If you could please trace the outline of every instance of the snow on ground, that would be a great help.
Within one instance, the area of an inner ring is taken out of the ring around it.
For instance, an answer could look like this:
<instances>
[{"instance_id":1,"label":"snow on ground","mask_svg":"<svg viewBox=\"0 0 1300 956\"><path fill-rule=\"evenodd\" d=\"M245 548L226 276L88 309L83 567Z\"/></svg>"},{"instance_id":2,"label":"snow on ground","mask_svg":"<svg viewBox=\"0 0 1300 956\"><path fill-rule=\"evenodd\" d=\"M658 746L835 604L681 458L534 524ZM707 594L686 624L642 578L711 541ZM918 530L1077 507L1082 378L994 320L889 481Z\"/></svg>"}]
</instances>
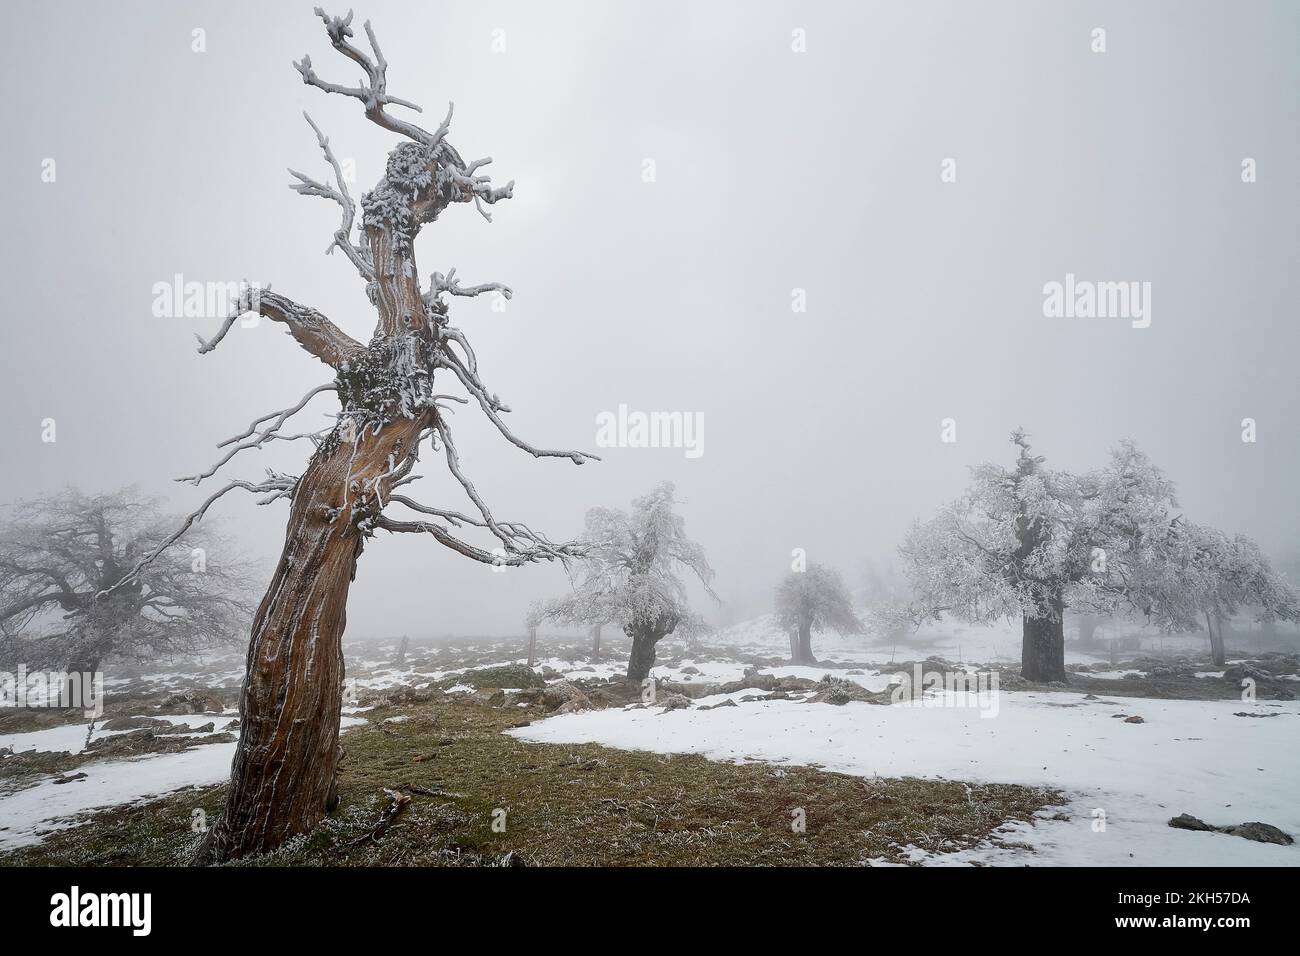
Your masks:
<instances>
[{"instance_id":1,"label":"snow on ground","mask_svg":"<svg viewBox=\"0 0 1300 956\"><path fill-rule=\"evenodd\" d=\"M1002 693L995 717L975 708L850 703L841 707L781 700L710 710L614 709L563 715L510 731L520 739L552 743L597 743L615 747L669 753L697 753L719 760L804 764L861 776L912 776L1053 787L1067 793L1069 821L1038 820L1005 828L1006 839L1031 845L1034 853L988 845L961 853L924 857L932 863L1119 865L1300 865L1300 846L1282 847L1221 834L1177 830L1166 826L1169 819L1184 811L1219 826L1259 820L1300 835L1300 763L1296 749L1300 704L1132 699L1088 701L1076 693ZM1269 720L1232 716L1247 707L1280 714ZM1105 811L1104 833L1093 830L1096 809ZM1139 714L1146 723L1128 724L1114 714Z\"/></svg>"},{"instance_id":2,"label":"snow on ground","mask_svg":"<svg viewBox=\"0 0 1300 956\"><path fill-rule=\"evenodd\" d=\"M55 777L48 777L36 785L0 797L0 850L37 843L43 838L42 832L79 825L78 815L99 809L151 799L182 788L226 783L236 744L232 742L201 745L181 752L146 756L133 759L85 762L76 770L87 777L62 784L53 783ZM166 718L196 726L212 720L212 715L186 715ZM343 730L365 723L364 718L345 716L340 719ZM53 737L46 737L47 749L69 750ZM75 752L80 752L87 725L69 725L81 733ZM33 738L52 732L48 730L2 738Z\"/></svg>"}]
</instances>

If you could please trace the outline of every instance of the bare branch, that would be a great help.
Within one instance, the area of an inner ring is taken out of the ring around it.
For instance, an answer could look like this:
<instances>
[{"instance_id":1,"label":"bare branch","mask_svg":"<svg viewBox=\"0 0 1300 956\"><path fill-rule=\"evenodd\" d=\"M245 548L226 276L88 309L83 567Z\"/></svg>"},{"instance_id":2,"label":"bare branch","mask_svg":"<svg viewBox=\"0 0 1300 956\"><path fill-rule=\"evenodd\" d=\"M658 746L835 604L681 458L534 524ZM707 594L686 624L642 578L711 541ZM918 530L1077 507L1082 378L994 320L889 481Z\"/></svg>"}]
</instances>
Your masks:
<instances>
[{"instance_id":1,"label":"bare branch","mask_svg":"<svg viewBox=\"0 0 1300 956\"><path fill-rule=\"evenodd\" d=\"M445 276L435 271L431 276L429 290L425 297L426 303L430 303L437 296L444 292L448 293L454 296L473 297L484 293L493 291L501 293L506 299L512 298L512 290L502 283L490 282L467 287L461 286L455 275L456 270L453 266Z\"/></svg>"},{"instance_id":2,"label":"bare branch","mask_svg":"<svg viewBox=\"0 0 1300 956\"><path fill-rule=\"evenodd\" d=\"M293 64L302 76L305 83L325 92L352 97L362 102L368 119L384 128L432 147L440 143L450 123L451 111L435 133L431 133L414 124L390 116L383 108L388 105L402 106L421 113L421 109L417 104L389 95L386 90L386 63L368 20L364 25L375 59L348 41L354 34L350 26L353 15L351 11L343 18L329 16L318 6L314 11L322 19L333 47L359 65L366 74L366 83L358 87L346 87L321 80L312 67L311 57L305 54L301 60Z\"/></svg>"},{"instance_id":3,"label":"bare branch","mask_svg":"<svg viewBox=\"0 0 1300 956\"><path fill-rule=\"evenodd\" d=\"M257 503L266 504L291 493L297 481L289 476L268 473L268 480L257 484L241 480L232 481L209 497L196 510L189 514L178 529L166 538L152 551L140 559L134 567L116 583L98 593L95 598L103 599L138 576L140 572L183 537L194 524L200 521L214 502L232 490L241 489L257 494L267 493L271 496Z\"/></svg>"},{"instance_id":4,"label":"bare branch","mask_svg":"<svg viewBox=\"0 0 1300 956\"><path fill-rule=\"evenodd\" d=\"M197 475L181 477L175 480L199 485L202 480L212 476L241 451L252 448L259 448L267 441L278 436L277 432L291 416L302 410L315 395L325 391L337 391L337 385L330 383L313 388L296 404L287 408L271 412L253 421L245 432L225 440L216 447L220 448L238 442L229 452L206 471ZM257 427L272 418L276 419L273 424L258 432ZM287 440L293 440L284 435ZM292 436L298 438L303 436Z\"/></svg>"},{"instance_id":5,"label":"bare branch","mask_svg":"<svg viewBox=\"0 0 1300 956\"><path fill-rule=\"evenodd\" d=\"M245 287L235 306L213 338L207 341L196 335L200 343L199 354L205 354L215 349L240 317L251 312L285 324L297 342L310 353L328 365L336 368L362 351L364 347L345 333L320 312L297 303L268 289L256 289Z\"/></svg>"},{"instance_id":6,"label":"bare branch","mask_svg":"<svg viewBox=\"0 0 1300 956\"><path fill-rule=\"evenodd\" d=\"M538 449L519 438L506 426L497 413L510 411L495 395L490 395L477 376L464 367L452 353L445 351L438 355L437 364L454 372L468 391L475 397L483 411L505 438L517 447L536 457L553 457L568 458L580 466L587 460L600 460L599 456L577 451Z\"/></svg>"},{"instance_id":7,"label":"bare branch","mask_svg":"<svg viewBox=\"0 0 1300 956\"><path fill-rule=\"evenodd\" d=\"M291 189L303 195L311 195L329 199L339 204L343 211L342 223L326 253L331 253L335 247L342 249L365 280L372 281L376 278L372 258L364 247L353 244L351 237L356 213L356 206L347 189L341 167L329 145L329 140L305 111L303 115L316 133L319 144L335 175L337 189L318 182L290 168L289 173L299 180L298 184L291 185Z\"/></svg>"}]
</instances>

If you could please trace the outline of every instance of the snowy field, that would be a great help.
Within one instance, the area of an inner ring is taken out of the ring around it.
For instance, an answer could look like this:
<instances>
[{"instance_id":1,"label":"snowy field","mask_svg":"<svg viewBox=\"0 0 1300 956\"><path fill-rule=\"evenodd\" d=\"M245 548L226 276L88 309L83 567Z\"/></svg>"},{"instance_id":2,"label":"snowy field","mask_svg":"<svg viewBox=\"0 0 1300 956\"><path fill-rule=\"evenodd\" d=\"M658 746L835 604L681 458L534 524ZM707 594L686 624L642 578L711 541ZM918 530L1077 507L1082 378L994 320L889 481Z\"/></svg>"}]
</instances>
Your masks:
<instances>
[{"instance_id":1,"label":"snowy field","mask_svg":"<svg viewBox=\"0 0 1300 956\"><path fill-rule=\"evenodd\" d=\"M1217 826L1263 820L1291 833L1300 833L1300 756L1300 704L1270 702L1250 705L1277 718L1255 719L1232 716L1246 705L1229 701L1176 701L1127 698L1088 700L1076 693L1001 693L997 715L983 717L979 709L937 705L952 702L952 694L926 700L926 705L850 703L839 707L778 700L710 710L612 709L559 716L511 732L521 739L552 743L589 743L666 753L699 753L712 759L813 765L829 771L865 776L915 776L990 783L1013 783L1062 789L1069 796L1068 821L1047 819L1005 829L1006 841L1028 844L1033 852L994 846L924 860L931 863L967 863L1113 865L1300 865L1300 846L1283 847L1222 835L1172 829L1167 820L1185 811ZM1094 831L1095 810L1105 811L1105 832ZM1143 716L1143 724L1127 723L1116 714ZM699 699L698 705L717 703L722 697Z\"/></svg>"},{"instance_id":2,"label":"snowy field","mask_svg":"<svg viewBox=\"0 0 1300 956\"><path fill-rule=\"evenodd\" d=\"M995 710L951 706L952 696L932 693L923 704L809 703L802 692L787 700L753 700L754 690L700 697L687 709L619 707L548 717L511 732L521 740L558 744L591 743L632 750L699 754L715 760L813 766L844 774L887 777L911 776L1047 787L1062 791L1067 801L1030 823L1011 824L981 847L937 856L913 849L916 861L936 864L1223 865L1300 865L1300 847L1257 843L1233 836L1169 828L1168 819L1186 812L1216 826L1261 821L1300 835L1300 704L1294 701L1178 700L1003 689ZM110 696L129 687L167 693L196 687L213 690L227 703L218 712L159 716L193 738L190 749L121 759L90 758L76 769L86 776L68 781L56 773L0 791L0 850L37 843L49 832L80 824L89 812L227 780L234 745L225 738L202 745L200 738L231 730L241 669L220 661L106 681ZM981 628L943 625L896 642L817 635L818 666L787 666L788 640L768 615L719 631L701 648L664 641L655 677L688 685L737 681L758 663L763 674L817 680L828 673L877 693L893 682L891 663L936 656L969 666L1014 663L1020 650L1017 626ZM525 661L521 645L470 641L415 648L400 666L389 646L358 645L349 653L344 728L365 723L366 696L402 688L428 688L438 681L451 694L475 692L455 679L469 669ZM0 751L80 755L88 744L119 733L80 721L23 733L0 734ZM623 674L623 662L543 652L534 669L551 680L605 679ZM1143 648L1123 655L1202 655L1204 641L1125 629ZM1104 656L1068 652L1067 663L1098 666L1088 677L1118 683L1139 672L1132 667L1107 668ZM1223 673L1205 668L1198 676L1216 680ZM729 698L738 706L704 710ZM1142 717L1130 724L1116 715Z\"/></svg>"}]
</instances>

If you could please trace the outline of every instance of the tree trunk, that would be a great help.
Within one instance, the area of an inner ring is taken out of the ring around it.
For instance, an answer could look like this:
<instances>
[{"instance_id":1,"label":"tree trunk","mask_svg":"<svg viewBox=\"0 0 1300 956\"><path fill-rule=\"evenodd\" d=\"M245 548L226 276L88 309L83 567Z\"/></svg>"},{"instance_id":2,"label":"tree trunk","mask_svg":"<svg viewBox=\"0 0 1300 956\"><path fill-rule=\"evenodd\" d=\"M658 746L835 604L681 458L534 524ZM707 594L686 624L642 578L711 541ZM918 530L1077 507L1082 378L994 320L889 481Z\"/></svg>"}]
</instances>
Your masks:
<instances>
[{"instance_id":1,"label":"tree trunk","mask_svg":"<svg viewBox=\"0 0 1300 956\"><path fill-rule=\"evenodd\" d=\"M803 665L815 665L817 661L811 649L811 623L800 623L795 636L795 652L792 656L792 663Z\"/></svg>"},{"instance_id":2,"label":"tree trunk","mask_svg":"<svg viewBox=\"0 0 1300 956\"><path fill-rule=\"evenodd\" d=\"M1026 680L1042 683L1067 680L1064 661L1063 607L1059 601L1052 604L1053 615L1034 618L1025 615L1022 620L1022 663L1021 676Z\"/></svg>"},{"instance_id":3,"label":"tree trunk","mask_svg":"<svg viewBox=\"0 0 1300 956\"><path fill-rule=\"evenodd\" d=\"M790 649L790 658L792 664L798 662L799 652L799 637L797 628L791 628L789 635Z\"/></svg>"},{"instance_id":4,"label":"tree trunk","mask_svg":"<svg viewBox=\"0 0 1300 956\"><path fill-rule=\"evenodd\" d=\"M593 626L592 632L593 646L593 659L599 662L601 650L601 625L598 624Z\"/></svg>"},{"instance_id":5,"label":"tree trunk","mask_svg":"<svg viewBox=\"0 0 1300 956\"><path fill-rule=\"evenodd\" d=\"M341 440L324 444L311 460L294 493L282 557L253 621L246 678L241 697L241 725L225 810L196 852L194 863L204 865L274 849L291 836L308 832L323 819L335 781L344 672L341 642L346 620L346 600L365 538L358 525L365 503L357 498L366 482L390 471L389 456L413 447L421 425L419 420L397 419L374 433L358 432L355 445Z\"/></svg>"},{"instance_id":6,"label":"tree trunk","mask_svg":"<svg viewBox=\"0 0 1300 956\"><path fill-rule=\"evenodd\" d=\"M633 641L626 677L628 681L640 682L648 678L656 656L656 644L665 635L647 627L628 628L629 635Z\"/></svg>"},{"instance_id":7,"label":"tree trunk","mask_svg":"<svg viewBox=\"0 0 1300 956\"><path fill-rule=\"evenodd\" d=\"M527 663L530 668L534 667L536 662L536 646L537 630L536 625L529 625L528 659Z\"/></svg>"},{"instance_id":8,"label":"tree trunk","mask_svg":"<svg viewBox=\"0 0 1300 956\"><path fill-rule=\"evenodd\" d=\"M1226 663L1226 655L1221 623L1216 631L1216 620L1211 618L1211 614L1206 612L1207 627L1209 634L1213 664L1223 667Z\"/></svg>"}]
</instances>

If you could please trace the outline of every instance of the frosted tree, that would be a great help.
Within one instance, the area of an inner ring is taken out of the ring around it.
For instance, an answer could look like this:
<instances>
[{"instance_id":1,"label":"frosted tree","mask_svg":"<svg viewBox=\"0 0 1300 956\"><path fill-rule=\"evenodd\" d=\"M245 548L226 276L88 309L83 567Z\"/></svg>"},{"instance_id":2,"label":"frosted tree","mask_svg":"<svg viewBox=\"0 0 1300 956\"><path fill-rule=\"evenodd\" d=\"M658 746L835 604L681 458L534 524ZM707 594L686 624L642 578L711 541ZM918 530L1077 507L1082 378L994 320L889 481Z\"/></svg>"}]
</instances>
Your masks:
<instances>
[{"instance_id":1,"label":"frosted tree","mask_svg":"<svg viewBox=\"0 0 1300 956\"><path fill-rule=\"evenodd\" d=\"M1257 622L1300 621L1300 598L1252 539L1242 535L1231 536L1217 529L1176 521L1161 546L1147 552L1149 560L1139 565L1134 580L1137 599L1153 622L1167 630L1187 631L1197 629L1203 619L1208 632L1214 664L1222 666L1227 662L1222 629L1223 622L1246 608L1253 608Z\"/></svg>"},{"instance_id":2,"label":"frosted tree","mask_svg":"<svg viewBox=\"0 0 1300 956\"><path fill-rule=\"evenodd\" d=\"M60 493L12 505L0 530L0 660L10 668L20 663L32 668L93 673L105 659L155 659L245 641L251 609L245 599L249 582L235 567L228 547L214 533L196 530L183 545L166 546L131 582L101 601L98 594L117 583L141 557L155 551L168 537L177 520L161 512L159 501L129 487L109 494L89 495L70 487Z\"/></svg>"},{"instance_id":3,"label":"frosted tree","mask_svg":"<svg viewBox=\"0 0 1300 956\"><path fill-rule=\"evenodd\" d=\"M689 608L686 589L678 570L693 572L710 596L716 598L711 586L714 574L701 547L686 536L684 519L675 512L675 488L671 482L663 482L646 495L633 500L631 511L596 507L587 512L581 543L584 552L571 594L535 606L532 619L575 626L619 625L633 642L626 676L631 682L647 679L655 660L657 643L670 634L689 635L705 628L702 618Z\"/></svg>"},{"instance_id":4,"label":"frosted tree","mask_svg":"<svg viewBox=\"0 0 1300 956\"><path fill-rule=\"evenodd\" d=\"M792 664L817 664L811 648L811 633L829 630L842 634L861 633L863 627L853 608L849 592L838 572L812 562L802 571L791 571L776 588L776 613L778 624L791 635Z\"/></svg>"},{"instance_id":5,"label":"frosted tree","mask_svg":"<svg viewBox=\"0 0 1300 956\"><path fill-rule=\"evenodd\" d=\"M973 468L971 484L965 494L927 522L914 525L901 549L914 598L906 613L915 623L949 614L972 623L986 623L1009 617L1022 621L1022 676L1032 681L1065 681L1063 616L1067 606L1082 613L1105 614L1136 607L1146 598L1136 593L1135 580L1139 565L1159 567L1176 503L1171 482L1130 441L1119 444L1104 467L1082 476L1044 468L1042 456L1032 456L1025 432L1019 430L1011 436L1019 451L1014 468L987 463Z\"/></svg>"},{"instance_id":6,"label":"frosted tree","mask_svg":"<svg viewBox=\"0 0 1300 956\"><path fill-rule=\"evenodd\" d=\"M455 204L472 204L489 221L489 207L512 197L513 182L498 188L483 171L490 158L466 162L447 139L452 109L432 132L389 111L420 108L387 92L387 63L368 21L364 26L369 51L353 42L352 15L333 17L316 8L331 45L360 76L354 87L321 79L307 55L294 65L306 86L360 103L366 119L402 139L388 156L384 177L361 200L360 219L328 137L307 117L332 174L332 182L290 170L297 193L329 200L342 211L329 251L339 250L363 282L378 319L368 343L355 340L319 311L268 290L246 293L201 353L216 349L241 315L251 311L283 325L302 348L329 368L334 377L288 407L262 416L223 444L228 450L216 464L190 479L197 485L241 453L276 439L309 441L315 447L302 475L269 474L263 481L231 480L189 516L192 524L220 497L238 488L261 496L259 504L287 498L290 510L282 557L255 617L242 705L243 718L225 810L196 855L196 862L213 862L274 849L290 836L308 831L323 818L335 778L343 678L342 639L348 593L363 548L376 532L425 535L467 558L492 565L515 565L568 558L573 546L554 543L522 522L498 520L463 470L449 416L453 403L474 404L506 440L531 456L560 458L582 465L584 453L537 448L513 434L503 418L510 408L486 385L467 335L449 322L449 298L512 293L502 283L461 284L454 269L433 273L422 289L414 245L421 228ZM418 501L405 494L423 448L439 453L470 503L469 513ZM318 394L331 393L339 404L336 423L326 431L285 435L281 427ZM444 376L461 395L435 393L434 379ZM462 528L486 539L480 546L461 536Z\"/></svg>"}]
</instances>

